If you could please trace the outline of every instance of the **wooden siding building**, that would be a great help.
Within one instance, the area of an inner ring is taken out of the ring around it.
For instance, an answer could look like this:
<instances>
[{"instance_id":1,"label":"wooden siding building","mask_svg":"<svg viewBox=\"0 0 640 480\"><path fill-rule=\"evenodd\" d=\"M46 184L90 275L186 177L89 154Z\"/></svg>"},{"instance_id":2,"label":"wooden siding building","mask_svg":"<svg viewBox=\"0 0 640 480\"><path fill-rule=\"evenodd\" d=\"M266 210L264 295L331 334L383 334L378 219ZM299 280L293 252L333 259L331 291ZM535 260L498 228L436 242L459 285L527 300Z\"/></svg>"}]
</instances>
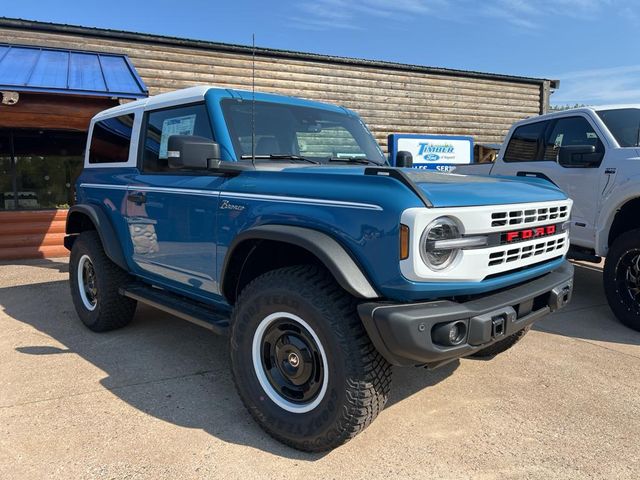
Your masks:
<instances>
[{"instance_id":1,"label":"wooden siding building","mask_svg":"<svg viewBox=\"0 0 640 480\"><path fill-rule=\"evenodd\" d=\"M255 90L301 97L342 105L359 113L385 150L389 133L471 135L476 143L499 144L512 123L525 117L547 112L550 91L558 85L551 80L455 70L260 48L255 48ZM231 88L250 89L252 85L252 47L111 30L2 18L0 22L0 44L65 49L126 56L152 95L193 85L208 84ZM39 128L33 121L48 122L40 127L85 131L88 125L88 117L109 101L121 101L118 93L102 99L73 96L45 98L28 92L23 95L25 105L32 109L21 113L15 105L0 105L0 129L26 127L20 119L26 116L33 122L27 126ZM53 118L51 111L63 112L65 108L76 113L65 122L64 115ZM22 256L47 256L40 248ZM0 204L0 224L2 216L4 206ZM4 247L0 240L0 259Z\"/></svg>"}]
</instances>

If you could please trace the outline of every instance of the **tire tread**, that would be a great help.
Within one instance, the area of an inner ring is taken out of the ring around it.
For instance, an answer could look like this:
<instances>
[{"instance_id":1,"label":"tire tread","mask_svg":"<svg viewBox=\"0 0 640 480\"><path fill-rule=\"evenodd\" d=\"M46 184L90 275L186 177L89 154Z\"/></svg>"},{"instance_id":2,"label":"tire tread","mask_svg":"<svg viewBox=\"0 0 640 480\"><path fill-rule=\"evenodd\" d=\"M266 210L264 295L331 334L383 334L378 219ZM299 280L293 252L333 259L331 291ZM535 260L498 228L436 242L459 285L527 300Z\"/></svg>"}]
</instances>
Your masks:
<instances>
[{"instance_id":1,"label":"tire tread","mask_svg":"<svg viewBox=\"0 0 640 480\"><path fill-rule=\"evenodd\" d=\"M97 317L93 322L89 322L85 315L79 313L82 320L89 329L96 332L104 332L124 327L131 321L135 312L137 302L119 294L119 287L130 282L131 276L110 260L105 253L99 235L95 230L82 232L76 240L72 251L70 272L72 296L77 309L84 308L77 292L74 262L85 252L89 255L96 271L102 278L99 292Z\"/></svg>"},{"instance_id":2,"label":"tire tread","mask_svg":"<svg viewBox=\"0 0 640 480\"><path fill-rule=\"evenodd\" d=\"M324 316L330 322L333 333L339 337L339 344L346 345L347 363L355 366L356 372L351 372L346 384L346 395L347 401L333 429L326 435L317 439L312 443L295 442L281 435L263 423L262 419L241 396L243 402L254 418L273 438L296 449L315 452L329 450L347 442L367 427L383 409L387 401L390 389L392 373L391 366L373 346L356 312L357 300L345 292L323 268L310 265L301 265L270 271L251 281L240 294L237 304L240 304L255 291L277 283L280 287L285 286L312 300L315 306L332 312ZM232 328L236 324L235 309L232 318ZM233 378L239 391L236 374ZM335 316L335 310L340 314Z\"/></svg>"},{"instance_id":3,"label":"tire tread","mask_svg":"<svg viewBox=\"0 0 640 480\"><path fill-rule=\"evenodd\" d=\"M618 261L628 250L640 248L640 229L636 229L627 232L616 238L611 247L606 257L603 275L603 281L606 298L611 309L614 314L624 325L637 331L640 331L640 305L636 312L631 311L621 300L616 283L616 269Z\"/></svg>"}]
</instances>

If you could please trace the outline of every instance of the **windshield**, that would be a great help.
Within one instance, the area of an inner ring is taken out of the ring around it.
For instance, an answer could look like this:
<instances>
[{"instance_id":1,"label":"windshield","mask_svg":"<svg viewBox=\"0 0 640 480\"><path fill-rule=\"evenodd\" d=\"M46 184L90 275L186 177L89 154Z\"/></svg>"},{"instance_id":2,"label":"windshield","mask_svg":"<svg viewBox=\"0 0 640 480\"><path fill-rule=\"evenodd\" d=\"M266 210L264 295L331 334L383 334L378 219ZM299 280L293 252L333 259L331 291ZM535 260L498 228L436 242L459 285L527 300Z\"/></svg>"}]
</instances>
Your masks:
<instances>
[{"instance_id":1,"label":"windshield","mask_svg":"<svg viewBox=\"0 0 640 480\"><path fill-rule=\"evenodd\" d=\"M625 109L617 109L597 111L597 113L621 147L635 147L640 146L640 109L636 108L627 108Z\"/></svg>"},{"instance_id":2,"label":"windshield","mask_svg":"<svg viewBox=\"0 0 640 480\"><path fill-rule=\"evenodd\" d=\"M252 151L252 123L255 130L255 156L297 156L318 162L340 161L366 163L366 159L375 164L384 164L386 160L378 145L366 127L359 118L348 114L329 111L323 109L267 102L240 101L230 99L222 101L221 105L234 147L237 158L250 158ZM252 110L256 111L252 122Z\"/></svg>"}]
</instances>

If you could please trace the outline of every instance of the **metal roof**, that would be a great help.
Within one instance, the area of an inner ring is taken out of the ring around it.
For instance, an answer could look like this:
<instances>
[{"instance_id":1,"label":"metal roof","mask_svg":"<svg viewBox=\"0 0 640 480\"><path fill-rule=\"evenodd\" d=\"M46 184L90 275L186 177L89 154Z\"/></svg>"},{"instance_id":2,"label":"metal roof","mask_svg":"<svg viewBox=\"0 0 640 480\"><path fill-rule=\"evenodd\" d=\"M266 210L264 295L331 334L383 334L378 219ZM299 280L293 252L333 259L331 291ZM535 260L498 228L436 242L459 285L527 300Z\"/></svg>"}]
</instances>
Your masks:
<instances>
[{"instance_id":1,"label":"metal roof","mask_svg":"<svg viewBox=\"0 0 640 480\"><path fill-rule=\"evenodd\" d=\"M10 90L24 92L40 92L138 99L149 96L147 88L126 55L118 55L60 49L45 48L17 45L0 44L0 90Z\"/></svg>"},{"instance_id":2,"label":"metal roof","mask_svg":"<svg viewBox=\"0 0 640 480\"><path fill-rule=\"evenodd\" d=\"M5 17L0 17L0 27L66 34L78 34L102 38L124 40L162 45L196 48L214 51L252 54L255 50L250 46L168 36L111 29L54 23ZM256 47L255 52L256 56L283 58L320 62L326 62L378 68L453 76L457 76L540 85L549 82L551 88L559 88L559 80L500 74L416 65L384 61L336 56L270 48Z\"/></svg>"}]
</instances>

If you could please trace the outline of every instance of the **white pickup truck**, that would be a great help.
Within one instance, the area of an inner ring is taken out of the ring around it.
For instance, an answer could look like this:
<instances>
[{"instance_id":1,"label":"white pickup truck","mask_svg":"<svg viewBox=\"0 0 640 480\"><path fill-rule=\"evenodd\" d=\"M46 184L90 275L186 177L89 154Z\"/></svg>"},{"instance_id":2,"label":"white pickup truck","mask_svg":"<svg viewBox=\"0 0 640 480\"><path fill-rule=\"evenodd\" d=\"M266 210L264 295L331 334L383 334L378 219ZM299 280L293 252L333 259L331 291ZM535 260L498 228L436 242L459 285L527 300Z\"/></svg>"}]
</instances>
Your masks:
<instances>
[{"instance_id":1,"label":"white pickup truck","mask_svg":"<svg viewBox=\"0 0 640 480\"><path fill-rule=\"evenodd\" d=\"M609 304L615 315L629 327L640 330L640 104L571 109L534 117L515 123L510 130L494 164L474 164L457 167L453 173L537 177L552 182L566 192L574 201L570 227L571 245L570 258L598 262L606 256L604 272L604 287Z\"/></svg>"}]
</instances>

